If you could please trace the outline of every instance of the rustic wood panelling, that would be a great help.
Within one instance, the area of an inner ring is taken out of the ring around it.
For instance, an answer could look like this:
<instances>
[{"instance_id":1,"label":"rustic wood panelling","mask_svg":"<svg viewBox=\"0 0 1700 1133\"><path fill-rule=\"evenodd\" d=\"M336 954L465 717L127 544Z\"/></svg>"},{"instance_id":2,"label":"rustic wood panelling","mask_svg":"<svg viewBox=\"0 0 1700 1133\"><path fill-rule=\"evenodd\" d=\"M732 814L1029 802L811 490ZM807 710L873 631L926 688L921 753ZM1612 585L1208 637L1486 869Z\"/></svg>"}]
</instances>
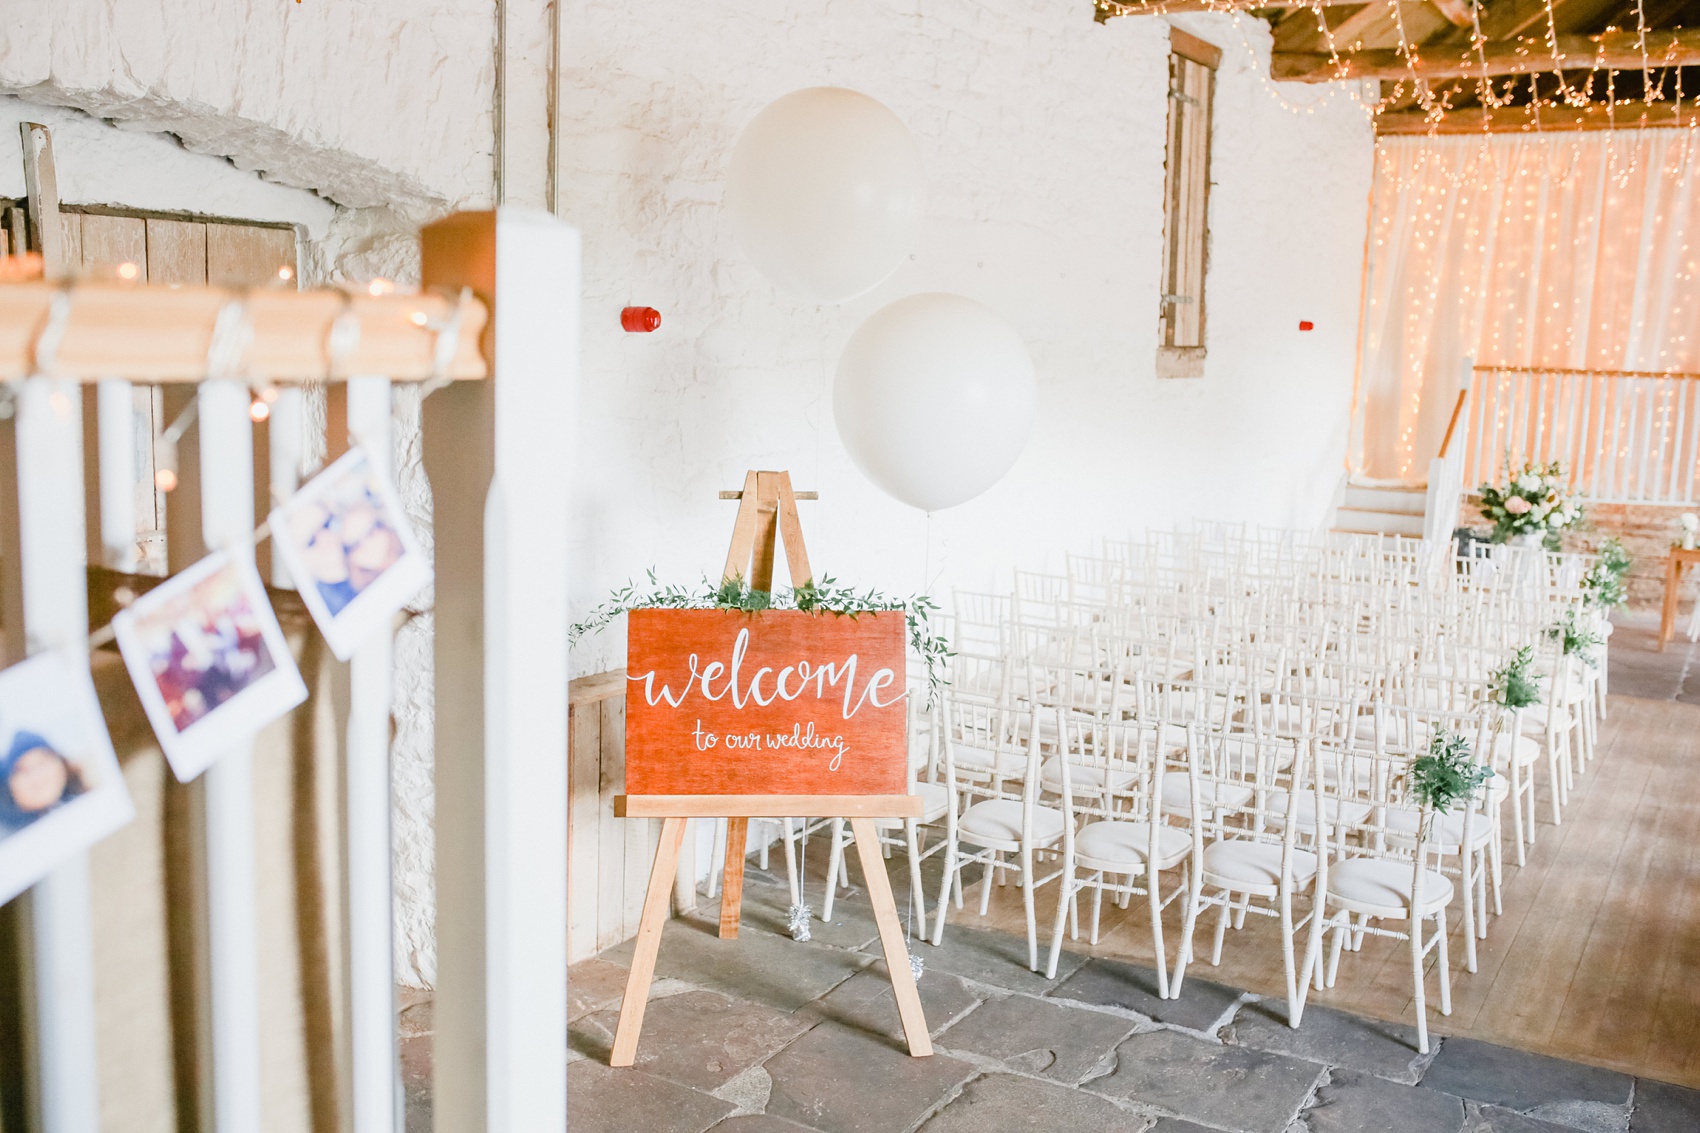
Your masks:
<instances>
[{"instance_id":1,"label":"rustic wood panelling","mask_svg":"<svg viewBox=\"0 0 1700 1133\"><path fill-rule=\"evenodd\" d=\"M207 284L214 286L257 287L276 281L281 268L288 268L293 273L296 266L296 235L294 229L215 223L206 225L207 269Z\"/></svg>"},{"instance_id":2,"label":"rustic wood panelling","mask_svg":"<svg viewBox=\"0 0 1700 1133\"><path fill-rule=\"evenodd\" d=\"M637 931L646 887L661 829L657 820L616 818L613 797L624 792L625 674L622 670L574 680L572 684L569 712L568 887L568 960L573 963L633 937ZM687 852L685 870L694 877L695 855Z\"/></svg>"},{"instance_id":3,"label":"rustic wood panelling","mask_svg":"<svg viewBox=\"0 0 1700 1133\"><path fill-rule=\"evenodd\" d=\"M200 222L150 218L145 221L147 246L146 271L148 282L192 286L206 285L207 279L207 224Z\"/></svg>"}]
</instances>

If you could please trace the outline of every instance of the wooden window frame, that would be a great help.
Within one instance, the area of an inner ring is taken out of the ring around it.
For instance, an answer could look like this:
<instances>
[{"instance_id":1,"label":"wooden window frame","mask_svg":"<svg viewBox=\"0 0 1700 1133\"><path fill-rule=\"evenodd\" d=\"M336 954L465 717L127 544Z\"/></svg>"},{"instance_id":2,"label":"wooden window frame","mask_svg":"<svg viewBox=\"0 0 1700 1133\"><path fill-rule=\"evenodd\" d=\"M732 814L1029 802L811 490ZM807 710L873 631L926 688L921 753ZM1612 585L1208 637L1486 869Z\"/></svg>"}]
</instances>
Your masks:
<instances>
[{"instance_id":1,"label":"wooden window frame","mask_svg":"<svg viewBox=\"0 0 1700 1133\"><path fill-rule=\"evenodd\" d=\"M1156 370L1159 377L1203 377L1206 349L1205 287L1208 268L1208 209L1214 77L1221 58L1220 49L1180 29L1171 26L1165 171L1163 251L1159 304L1159 341Z\"/></svg>"}]
</instances>

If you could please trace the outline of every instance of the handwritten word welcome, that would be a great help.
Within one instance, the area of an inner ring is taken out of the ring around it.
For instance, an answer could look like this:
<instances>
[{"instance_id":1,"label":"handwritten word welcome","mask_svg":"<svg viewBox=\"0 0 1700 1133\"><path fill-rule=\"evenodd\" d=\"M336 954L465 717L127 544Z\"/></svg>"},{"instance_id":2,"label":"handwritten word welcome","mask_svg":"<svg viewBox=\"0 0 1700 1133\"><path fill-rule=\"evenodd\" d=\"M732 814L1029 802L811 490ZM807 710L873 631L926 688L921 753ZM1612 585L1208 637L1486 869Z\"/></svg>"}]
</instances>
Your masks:
<instances>
[{"instance_id":1,"label":"handwritten word welcome","mask_svg":"<svg viewBox=\"0 0 1700 1133\"><path fill-rule=\"evenodd\" d=\"M688 656L686 681L676 695L669 684L656 685L657 672L629 675L627 680L643 683L645 699L651 707L664 701L673 708L680 708L693 694L715 703L729 698L733 707L742 710L750 703L765 707L777 701L795 701L813 689L815 699L827 699L829 689L842 692L842 717L849 720L865 703L883 709L901 701L906 694L900 691L888 700L881 700L879 692L898 683L894 670L884 667L875 670L857 692L857 654L852 653L840 663L812 663L804 659L776 670L767 666L759 667L745 682L742 671L744 658L749 648L750 629L741 629L733 645L728 665L714 659L703 665L695 652ZM764 695L764 681L771 678Z\"/></svg>"}]
</instances>

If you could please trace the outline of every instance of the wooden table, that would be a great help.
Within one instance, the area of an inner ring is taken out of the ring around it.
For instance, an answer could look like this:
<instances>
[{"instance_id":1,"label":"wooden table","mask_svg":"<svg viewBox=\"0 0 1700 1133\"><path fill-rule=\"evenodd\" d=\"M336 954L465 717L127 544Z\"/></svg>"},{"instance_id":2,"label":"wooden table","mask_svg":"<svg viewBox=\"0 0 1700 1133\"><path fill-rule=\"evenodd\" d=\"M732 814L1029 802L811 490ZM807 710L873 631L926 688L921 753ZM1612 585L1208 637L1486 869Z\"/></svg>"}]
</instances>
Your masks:
<instances>
[{"instance_id":1,"label":"wooden table","mask_svg":"<svg viewBox=\"0 0 1700 1133\"><path fill-rule=\"evenodd\" d=\"M1658 644L1658 649L1662 652L1674 633L1677 610L1678 595L1683 568L1691 564L1700 563L1700 548L1690 549L1675 547L1671 549L1667 564L1664 594Z\"/></svg>"}]
</instances>

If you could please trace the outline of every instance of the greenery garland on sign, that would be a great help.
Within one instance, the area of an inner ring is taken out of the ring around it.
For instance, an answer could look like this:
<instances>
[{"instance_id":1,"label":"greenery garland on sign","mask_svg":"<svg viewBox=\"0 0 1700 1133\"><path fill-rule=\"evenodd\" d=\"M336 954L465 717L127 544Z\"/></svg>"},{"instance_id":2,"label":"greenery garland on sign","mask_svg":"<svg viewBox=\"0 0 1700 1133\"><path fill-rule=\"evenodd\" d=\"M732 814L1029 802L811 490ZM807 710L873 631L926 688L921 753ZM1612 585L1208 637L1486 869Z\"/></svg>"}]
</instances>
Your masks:
<instances>
[{"instance_id":1,"label":"greenery garland on sign","mask_svg":"<svg viewBox=\"0 0 1700 1133\"><path fill-rule=\"evenodd\" d=\"M919 655L925 667L929 707L947 682L944 663L954 654L947 639L936 630L931 619L940 607L927 595L916 595L902 600L872 589L861 591L841 585L830 575L799 587L770 591L753 589L739 577L714 585L705 576L696 588L660 583L653 569L648 570L648 590L641 590L636 582L629 582L569 628L569 644L600 631L621 615L635 609L720 609L753 614L765 610L790 610L855 618L864 612L901 611L906 615L910 648Z\"/></svg>"}]
</instances>

